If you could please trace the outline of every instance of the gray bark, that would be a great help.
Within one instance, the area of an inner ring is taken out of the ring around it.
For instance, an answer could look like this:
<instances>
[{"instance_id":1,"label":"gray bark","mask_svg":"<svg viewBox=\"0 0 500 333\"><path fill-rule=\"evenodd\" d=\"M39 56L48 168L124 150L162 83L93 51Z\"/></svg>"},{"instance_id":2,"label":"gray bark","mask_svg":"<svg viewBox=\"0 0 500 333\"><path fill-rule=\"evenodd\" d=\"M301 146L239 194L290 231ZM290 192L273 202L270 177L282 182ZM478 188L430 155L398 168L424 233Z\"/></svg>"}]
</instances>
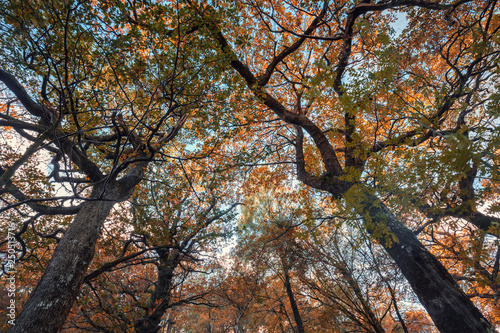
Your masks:
<instances>
[{"instance_id":1,"label":"gray bark","mask_svg":"<svg viewBox=\"0 0 500 333\"><path fill-rule=\"evenodd\" d=\"M90 200L84 203L73 221L70 225L56 248L52 257L41 279L27 301L14 326L10 329L9 333L51 333L60 331L77 296L84 279L87 269L94 256L96 243L105 220L116 201L112 199L111 193L122 200L124 196L118 195L119 189L109 186L105 189L107 194L104 198L100 197L103 192L102 186L96 186L90 198L100 198L97 200Z\"/></svg>"},{"instance_id":2,"label":"gray bark","mask_svg":"<svg viewBox=\"0 0 500 333\"><path fill-rule=\"evenodd\" d=\"M428 251L411 231L376 197L367 194L366 199L361 201L363 208L371 219L371 223L367 224L367 228L378 240L395 262L411 286L416 295L431 317L441 333L465 333L494 332L494 328L485 318L461 289L443 265ZM396 240L378 235L375 230L386 227L389 232L389 237L396 236Z\"/></svg>"}]
</instances>

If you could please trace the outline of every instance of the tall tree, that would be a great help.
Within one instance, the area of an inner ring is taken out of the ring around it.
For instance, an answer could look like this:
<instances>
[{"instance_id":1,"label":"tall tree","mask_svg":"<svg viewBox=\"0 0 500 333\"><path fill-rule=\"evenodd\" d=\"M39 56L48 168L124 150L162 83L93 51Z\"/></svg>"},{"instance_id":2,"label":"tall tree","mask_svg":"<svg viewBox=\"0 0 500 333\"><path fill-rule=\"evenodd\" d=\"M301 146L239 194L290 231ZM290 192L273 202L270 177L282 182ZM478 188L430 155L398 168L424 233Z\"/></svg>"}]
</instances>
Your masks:
<instances>
[{"instance_id":1,"label":"tall tree","mask_svg":"<svg viewBox=\"0 0 500 333\"><path fill-rule=\"evenodd\" d=\"M65 215L74 216L57 245L42 276L12 328L11 332L56 332L60 330L77 296L95 252L95 246L105 220L116 203L128 200L144 176L148 164L157 156L168 158L168 148L186 122L188 116L196 114L218 72L210 61L210 54L199 52L192 58L189 43L197 43L186 32L190 27L175 4L150 8L144 3L118 4L69 1L53 2L14 1L0 3L1 36L0 41L0 79L5 96L1 104L0 124L6 133L13 133L15 141L26 148L17 159L2 163L1 174L2 211L14 210L31 218L15 234L21 240L29 226L35 229L36 219L42 215ZM47 158L51 161L45 176L61 187L55 195L42 188L37 192L25 192L23 186L23 175L18 172L27 163ZM155 11L160 11L165 18L154 26L163 33L160 40L152 31L142 30L141 25L150 26ZM200 71L209 69L204 79L195 79Z\"/></svg>"},{"instance_id":2,"label":"tall tree","mask_svg":"<svg viewBox=\"0 0 500 333\"><path fill-rule=\"evenodd\" d=\"M12 138L4 139L1 154L13 160L2 164L0 179L3 212L24 220L15 235L27 253L31 252L27 236L53 237L58 243L51 260L12 331L56 331L60 329L84 279L102 226L114 204L128 200L154 159L185 160L179 150L190 150L204 140L221 149L202 149L202 155L212 158L208 165L253 167L259 163L273 164L282 177L295 176L309 189L297 186L296 198L304 194L333 198L331 205L322 203L320 209L339 211L363 222L362 228L381 244L400 269L440 330L482 332L493 329L445 268L420 241L426 228L448 223L447 216L464 219L482 231L496 235L499 218L480 212L481 202L488 201L497 209L498 167L499 16L496 1L467 0L434 2L407 0L371 2L342 1L338 2L264 1L200 3L190 0L181 3L145 1L65 2L10 1L0 3L0 79L3 91L0 124ZM52 219L52 231L44 235L38 228L47 215L71 217L60 223ZM229 145L219 146L233 134L233 127L247 127ZM40 160L50 161L47 169L28 172ZM395 33L395 12L406 27ZM409 216L422 219L414 232L414 221ZM51 180L35 182L41 173ZM488 274L499 270L492 266Z\"/></svg>"},{"instance_id":3,"label":"tall tree","mask_svg":"<svg viewBox=\"0 0 500 333\"><path fill-rule=\"evenodd\" d=\"M471 1L446 2L402 1L371 3L303 3L269 1L235 5L233 21L226 22L216 9L190 0L193 10L198 12L201 21L209 27L210 37L245 84L257 102L267 108L297 131L293 140L297 179L312 188L330 193L336 199L345 199L364 219L366 228L380 243L397 264L437 326L443 332L469 331L484 332L494 329L466 296L443 266L388 207L392 202L379 199L386 193L376 177L380 171L375 164L389 156L392 162L409 153L417 155L444 139L451 140L439 151L444 156L447 149L455 150L464 139L463 133L481 135L480 124L490 124L495 117L486 111L497 74L499 56L497 33L500 28L495 2ZM476 213L470 204L463 204L460 217L465 218L478 227L487 230L497 222L497 218ZM389 10L399 10L409 18L407 29L401 37L391 36L387 18ZM497 156L484 155L485 144L468 155L467 161L477 160L486 166L497 162ZM469 202L471 191L462 186L462 202ZM441 214L450 215L455 210L443 210ZM483 167L485 174L496 173ZM313 149L306 143L310 138ZM425 210L425 201L419 205ZM481 114L479 120L472 115Z\"/></svg>"}]
</instances>

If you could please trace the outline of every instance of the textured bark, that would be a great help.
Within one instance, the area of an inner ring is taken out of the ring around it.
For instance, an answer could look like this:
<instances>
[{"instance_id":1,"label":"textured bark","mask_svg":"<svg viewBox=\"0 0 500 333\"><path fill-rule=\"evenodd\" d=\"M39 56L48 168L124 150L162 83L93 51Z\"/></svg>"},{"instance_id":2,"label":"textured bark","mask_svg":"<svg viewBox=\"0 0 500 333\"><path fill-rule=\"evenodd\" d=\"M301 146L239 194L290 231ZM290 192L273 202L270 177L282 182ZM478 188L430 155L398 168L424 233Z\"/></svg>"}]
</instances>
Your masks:
<instances>
[{"instance_id":1,"label":"textured bark","mask_svg":"<svg viewBox=\"0 0 500 333\"><path fill-rule=\"evenodd\" d=\"M367 228L378 240L395 262L409 283L422 304L428 312L437 328L443 333L465 333L494 332L494 328L484 317L460 288L457 283L442 264L424 247L411 230L405 227L389 209L377 198L367 194L366 199L361 202L364 210L370 217L372 223L367 224ZM389 235L381 236L375 230L386 227ZM391 239L393 235L397 239Z\"/></svg>"},{"instance_id":2,"label":"textured bark","mask_svg":"<svg viewBox=\"0 0 500 333\"><path fill-rule=\"evenodd\" d=\"M440 331L445 333L470 332L491 332L495 330L466 296L444 267L420 242L412 232L408 229L375 197L367 190L363 198L357 198L354 205L361 205L363 210L372 219L365 224L369 232L378 239L401 270ZM204 13L198 10L201 16L206 19L221 50L230 61L231 67L237 71L257 99L288 124L297 126L296 148L297 178L307 186L328 192L338 199L345 194L353 184L343 180L344 172L334 149L323 131L316 124L303 114L291 112L262 87L249 67L237 57L238 56L224 36L217 22ZM357 17L369 12L377 12L401 6L420 7L433 10L452 10L468 1L459 1L454 4L441 4L433 2L410 0L377 3L361 2L348 11L343 32L343 44L339 56L334 85L336 92L342 92L342 79L351 57L352 30ZM320 154L326 173L320 177L307 173L304 160L302 142L303 137L302 128L309 134ZM440 119L451 107L456 99L456 95L449 95L435 113L432 119ZM408 132L405 136L393 138L374 146L386 147L401 143L414 136L415 132ZM385 228L398 239L393 243L378 237L377 230ZM424 141L432 135L428 131L419 139L414 139L415 145ZM351 164L360 168L352 155ZM459 92L464 87L459 87Z\"/></svg>"},{"instance_id":3,"label":"textured bark","mask_svg":"<svg viewBox=\"0 0 500 333\"><path fill-rule=\"evenodd\" d=\"M151 312L136 322L134 328L137 333L155 333L159 331L162 317L170 305L170 296L173 283L174 271L179 263L179 250L175 249L163 254L159 252L161 263L158 269L158 277L155 288L155 292L150 303L150 308Z\"/></svg>"},{"instance_id":4,"label":"textured bark","mask_svg":"<svg viewBox=\"0 0 500 333\"><path fill-rule=\"evenodd\" d=\"M105 220L116 201L110 200L92 200L84 203L62 239L56 248L52 257L41 279L25 305L14 326L10 329L9 333L40 333L59 332L61 329L78 294L87 269L95 253L95 246L99 236L101 228ZM91 197L95 198L101 195L102 189L95 187ZM107 193L112 192L108 186Z\"/></svg>"}]
</instances>

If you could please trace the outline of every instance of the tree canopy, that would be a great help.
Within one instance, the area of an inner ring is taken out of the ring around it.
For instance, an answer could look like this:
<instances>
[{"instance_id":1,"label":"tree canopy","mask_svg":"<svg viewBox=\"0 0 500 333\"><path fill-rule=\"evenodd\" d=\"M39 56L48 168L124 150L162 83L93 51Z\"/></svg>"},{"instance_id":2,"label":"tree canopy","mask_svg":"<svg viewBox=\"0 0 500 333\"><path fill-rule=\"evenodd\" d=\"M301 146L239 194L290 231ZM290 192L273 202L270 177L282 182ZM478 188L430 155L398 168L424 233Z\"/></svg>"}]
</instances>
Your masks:
<instances>
[{"instance_id":1,"label":"tree canopy","mask_svg":"<svg viewBox=\"0 0 500 333\"><path fill-rule=\"evenodd\" d=\"M348 331L371 332L492 332L500 323L497 301L500 292L499 199L500 14L496 0L424 0L338 1L270 0L224 1L167 0L51 1L11 0L0 2L0 206L2 278L2 328L11 332L343 332Z\"/></svg>"}]
</instances>

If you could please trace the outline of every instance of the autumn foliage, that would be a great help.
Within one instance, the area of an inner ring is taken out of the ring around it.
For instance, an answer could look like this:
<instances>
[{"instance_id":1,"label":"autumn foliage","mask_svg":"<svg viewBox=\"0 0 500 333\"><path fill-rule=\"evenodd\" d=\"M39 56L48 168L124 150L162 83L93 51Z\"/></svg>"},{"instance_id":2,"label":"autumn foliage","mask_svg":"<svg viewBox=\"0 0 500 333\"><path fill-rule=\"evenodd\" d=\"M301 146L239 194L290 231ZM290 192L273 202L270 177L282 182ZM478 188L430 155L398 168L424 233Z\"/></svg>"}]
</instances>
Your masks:
<instances>
[{"instance_id":1,"label":"autumn foliage","mask_svg":"<svg viewBox=\"0 0 500 333\"><path fill-rule=\"evenodd\" d=\"M12 332L297 332L491 332L500 326L500 219L499 214L500 14L497 0L304 1L300 0L198 1L107 0L103 1L49 1L13 0L0 2L0 263L0 330Z\"/></svg>"}]
</instances>

